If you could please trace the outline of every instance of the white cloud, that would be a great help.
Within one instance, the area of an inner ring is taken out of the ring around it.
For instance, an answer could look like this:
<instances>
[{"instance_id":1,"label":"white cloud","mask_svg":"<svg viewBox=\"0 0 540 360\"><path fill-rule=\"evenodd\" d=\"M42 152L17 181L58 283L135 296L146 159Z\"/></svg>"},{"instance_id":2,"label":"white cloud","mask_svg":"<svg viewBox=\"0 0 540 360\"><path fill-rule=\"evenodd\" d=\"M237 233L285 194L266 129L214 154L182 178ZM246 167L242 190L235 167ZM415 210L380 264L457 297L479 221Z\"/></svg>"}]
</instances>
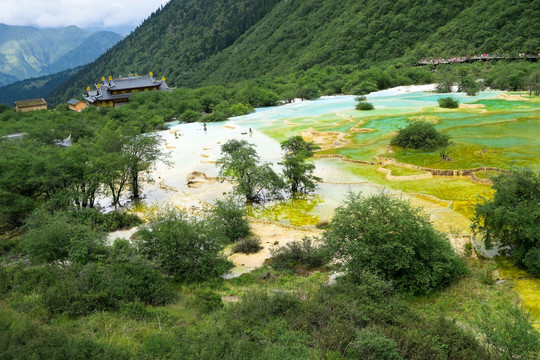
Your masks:
<instances>
[{"instance_id":1,"label":"white cloud","mask_svg":"<svg viewBox=\"0 0 540 360\"><path fill-rule=\"evenodd\" d=\"M96 27L135 26L139 24L162 5L166 4L170 0L0 0L0 23L11 25L18 25L42 27L62 27L70 25L75 25L83 28L90 27Z\"/></svg>"}]
</instances>

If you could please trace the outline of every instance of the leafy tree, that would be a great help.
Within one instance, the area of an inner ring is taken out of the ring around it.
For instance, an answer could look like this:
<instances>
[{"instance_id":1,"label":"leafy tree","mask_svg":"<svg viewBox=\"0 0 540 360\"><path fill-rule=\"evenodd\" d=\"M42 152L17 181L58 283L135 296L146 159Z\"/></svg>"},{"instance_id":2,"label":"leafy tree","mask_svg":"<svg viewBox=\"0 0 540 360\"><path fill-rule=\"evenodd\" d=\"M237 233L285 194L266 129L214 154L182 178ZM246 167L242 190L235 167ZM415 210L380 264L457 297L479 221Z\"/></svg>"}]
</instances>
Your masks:
<instances>
[{"instance_id":1,"label":"leafy tree","mask_svg":"<svg viewBox=\"0 0 540 360\"><path fill-rule=\"evenodd\" d=\"M150 260L155 262L164 273L170 276L175 280L185 282L202 281L218 277L227 271L231 265L222 254L224 241L222 233L207 220L203 219L190 218L179 211L170 210L153 217L148 224L137 232L137 242L140 252Z\"/></svg>"},{"instance_id":2,"label":"leafy tree","mask_svg":"<svg viewBox=\"0 0 540 360\"><path fill-rule=\"evenodd\" d=\"M438 101L440 107L443 108L458 108L459 106L459 102L457 99L450 97L446 97L442 98L439 98Z\"/></svg>"},{"instance_id":3,"label":"leafy tree","mask_svg":"<svg viewBox=\"0 0 540 360\"><path fill-rule=\"evenodd\" d=\"M370 272L387 281L391 281L400 292L426 293L449 284L466 273L466 265L460 260L443 234L434 229L420 209L411 207L406 201L383 194L364 197L358 194L350 193L344 203L336 209L329 228L323 235L323 240L327 248L348 275L354 279L360 279L364 272Z\"/></svg>"},{"instance_id":4,"label":"leafy tree","mask_svg":"<svg viewBox=\"0 0 540 360\"><path fill-rule=\"evenodd\" d=\"M537 96L540 95L540 71L536 71L532 73L527 77L527 86L529 94L529 96L533 94Z\"/></svg>"},{"instance_id":5,"label":"leafy tree","mask_svg":"<svg viewBox=\"0 0 540 360\"><path fill-rule=\"evenodd\" d=\"M10 106L6 104L1 104L0 102L0 114L8 111L13 111L13 110Z\"/></svg>"},{"instance_id":6,"label":"leafy tree","mask_svg":"<svg viewBox=\"0 0 540 360\"><path fill-rule=\"evenodd\" d=\"M253 202L268 196L277 196L283 187L283 181L268 164L258 165L259 157L253 145L244 140L239 140L231 139L221 146L221 156L216 163L220 169L220 176L237 182L234 189L236 193L245 196L247 202Z\"/></svg>"},{"instance_id":7,"label":"leafy tree","mask_svg":"<svg viewBox=\"0 0 540 360\"><path fill-rule=\"evenodd\" d=\"M284 153L283 161L280 163L284 168L283 173L286 183L289 187L292 194L301 193L308 193L315 190L316 186L315 181L322 180L312 174L315 169L315 165L305 161L310 158L319 147L311 142L307 142L300 136L294 136L282 142L281 143L281 148Z\"/></svg>"},{"instance_id":8,"label":"leafy tree","mask_svg":"<svg viewBox=\"0 0 540 360\"><path fill-rule=\"evenodd\" d=\"M439 67L437 70L437 75L438 83L436 87L436 92L441 93L449 93L453 92L453 87L456 80L456 76L454 72L450 67L446 66L447 67Z\"/></svg>"},{"instance_id":9,"label":"leafy tree","mask_svg":"<svg viewBox=\"0 0 540 360\"><path fill-rule=\"evenodd\" d=\"M396 145L405 148L419 149L425 151L431 151L439 147L449 146L449 136L439 133L431 123L427 121L412 121L404 128L399 130L397 135L391 140L391 145Z\"/></svg>"},{"instance_id":10,"label":"leafy tree","mask_svg":"<svg viewBox=\"0 0 540 360\"><path fill-rule=\"evenodd\" d=\"M484 203L477 204L472 226L474 232L483 236L486 247L490 248L496 245L503 249L507 248L518 264L522 264L537 275L538 263L538 250L540 246L540 174L524 167L523 169L515 169L511 172L501 174L493 179L493 186L495 193L492 199L484 199Z\"/></svg>"},{"instance_id":11,"label":"leafy tree","mask_svg":"<svg viewBox=\"0 0 540 360\"><path fill-rule=\"evenodd\" d=\"M120 133L116 131L104 130L98 139L96 146L100 154L98 161L98 167L102 173L101 178L102 183L108 188L112 197L112 203L115 207L120 204L120 198L124 189L128 186L129 176L129 170L128 163L124 156L123 149L125 140Z\"/></svg>"},{"instance_id":12,"label":"leafy tree","mask_svg":"<svg viewBox=\"0 0 540 360\"><path fill-rule=\"evenodd\" d=\"M127 136L123 148L123 154L127 163L129 174L129 179L131 187L132 198L138 200L140 196L140 177L143 173L147 175L154 164L158 161L164 161L166 155L160 146L163 141L160 135L156 133L151 133L149 134L142 134L131 136Z\"/></svg>"},{"instance_id":13,"label":"leafy tree","mask_svg":"<svg viewBox=\"0 0 540 360\"><path fill-rule=\"evenodd\" d=\"M458 91L460 91L464 92L469 96L474 96L478 94L479 88L478 84L474 78L470 76L465 76L463 77L462 77L458 85Z\"/></svg>"},{"instance_id":14,"label":"leafy tree","mask_svg":"<svg viewBox=\"0 0 540 360\"><path fill-rule=\"evenodd\" d=\"M316 99L320 97L319 89L316 84L311 83L309 84L304 84L299 88L297 90L296 96L301 99L304 100L311 100Z\"/></svg>"}]
</instances>

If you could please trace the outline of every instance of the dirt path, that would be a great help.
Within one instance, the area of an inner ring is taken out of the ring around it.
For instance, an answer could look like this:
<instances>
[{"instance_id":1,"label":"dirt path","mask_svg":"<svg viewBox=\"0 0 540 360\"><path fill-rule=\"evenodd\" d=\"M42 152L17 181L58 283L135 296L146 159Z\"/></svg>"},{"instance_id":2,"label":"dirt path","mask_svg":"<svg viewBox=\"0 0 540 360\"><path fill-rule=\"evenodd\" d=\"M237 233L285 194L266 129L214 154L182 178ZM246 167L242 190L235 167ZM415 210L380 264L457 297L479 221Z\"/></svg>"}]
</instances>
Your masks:
<instances>
[{"instance_id":1,"label":"dirt path","mask_svg":"<svg viewBox=\"0 0 540 360\"><path fill-rule=\"evenodd\" d=\"M239 253L231 254L232 245L228 246L225 250L229 260L233 262L235 266L225 277L228 278L236 277L262 266L266 260L271 257L271 250L281 247L290 242L296 241L300 241L305 237L310 237L319 236L323 230L307 229L256 219L250 219L250 225L253 233L261 238L261 244L264 248L257 253L248 255Z\"/></svg>"}]
</instances>

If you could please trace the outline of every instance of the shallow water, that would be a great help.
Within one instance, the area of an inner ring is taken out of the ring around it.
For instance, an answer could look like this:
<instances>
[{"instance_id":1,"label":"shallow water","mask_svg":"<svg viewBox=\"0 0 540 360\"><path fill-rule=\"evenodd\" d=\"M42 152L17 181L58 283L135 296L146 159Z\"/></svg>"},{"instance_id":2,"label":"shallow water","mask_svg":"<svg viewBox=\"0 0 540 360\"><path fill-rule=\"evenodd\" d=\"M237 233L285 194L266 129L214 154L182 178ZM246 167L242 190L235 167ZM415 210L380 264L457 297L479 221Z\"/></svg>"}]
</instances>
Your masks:
<instances>
[{"instance_id":1,"label":"shallow water","mask_svg":"<svg viewBox=\"0 0 540 360\"><path fill-rule=\"evenodd\" d=\"M214 162L220 157L220 145L231 139L244 139L254 144L262 161L276 164L282 158L279 142L310 128L319 131L342 132L348 134L349 144L321 152L325 154L343 155L355 160L376 161L378 155L425 167L459 169L489 166L506 168L517 165L540 169L540 103L531 101L506 101L498 98L499 92L486 92L474 97L468 97L464 94L451 94L462 103L481 104L483 108L447 110L437 108L437 99L450 94L436 94L413 90L426 87L403 87L370 94L366 98L375 105L376 111L355 111L355 96L337 96L273 107L261 108L249 115L233 118L224 123L209 123L205 132L201 124L172 124L171 129L161 132L170 155L171 166L159 164L153 173L154 183L144 184L146 204L163 206L167 204L184 208L194 208L213 201L233 189L231 184L207 180L194 189L187 186L187 175L196 170L212 178L219 174ZM491 186L473 182L469 177L435 177L421 180L391 181L374 165L345 162L339 159L325 158L313 160L316 166L315 174L322 178L316 194L299 199L272 202L250 209L250 215L262 219L311 228L320 222L330 220L334 210L346 197L349 191L371 194L383 191L404 197L416 206L422 206L437 229L448 233L468 235L475 204L483 197L491 197ZM451 148L452 162L441 161L437 153L421 153L413 151L397 151L391 154L386 147L395 131L406 125L407 121L420 119L432 121L438 129L450 135L455 143ZM528 302L539 297L538 282L517 280L516 289ZM409 169L392 167L396 175L415 174ZM352 128L369 128L370 132L351 132ZM540 312L529 306L536 316L540 318Z\"/></svg>"},{"instance_id":2,"label":"shallow water","mask_svg":"<svg viewBox=\"0 0 540 360\"><path fill-rule=\"evenodd\" d=\"M262 161L276 163L280 161L281 153L279 142L310 128L320 132L335 131L346 133L349 144L320 152L324 154L343 155L354 160L377 161L377 156L390 157L402 162L428 167L457 169L490 166L506 168L524 165L540 168L540 130L539 123L540 103L530 101L506 101L498 98L500 92L485 92L471 98L462 93L436 94L414 90L430 88L428 86L395 88L367 95L377 110L364 112L355 110L355 96L335 96L274 107L260 108L251 114L233 118L225 123L209 123L205 132L201 124L175 124L170 130L161 132L171 155L172 167L160 164L154 173L155 184L146 187L146 198L149 203L159 204L173 200L174 204L188 206L198 199L209 203L231 189L231 184L215 183L195 189L188 188L186 176L193 171L202 172L211 177L217 176L218 170L214 163L220 157L220 145L231 139L244 139L254 144ZM384 188L388 191L425 195L452 202L447 208L471 218L474 204L479 201L478 196L491 196L491 186L475 183L468 177L451 178L445 177L407 181L391 181L378 170L379 165L367 165L345 162L338 159L315 159L316 175L324 179L317 193L321 198L314 207L302 205L302 201L273 204L273 208L254 212L257 216L270 218L297 225L313 225L315 217L329 218L333 208L342 201L348 189L368 194ZM386 147L395 131L412 119L426 119L434 122L437 128L451 136L455 144L451 148L452 161L441 161L438 154L403 150L391 154ZM483 104L485 108L448 110L437 108L437 99L449 95L455 97L462 103ZM304 213L305 223L287 220L291 211ZM352 132L351 128L368 128L370 132ZM467 232L468 225L463 222L461 231ZM410 172L393 168L396 174ZM278 215L278 208L284 214Z\"/></svg>"}]
</instances>

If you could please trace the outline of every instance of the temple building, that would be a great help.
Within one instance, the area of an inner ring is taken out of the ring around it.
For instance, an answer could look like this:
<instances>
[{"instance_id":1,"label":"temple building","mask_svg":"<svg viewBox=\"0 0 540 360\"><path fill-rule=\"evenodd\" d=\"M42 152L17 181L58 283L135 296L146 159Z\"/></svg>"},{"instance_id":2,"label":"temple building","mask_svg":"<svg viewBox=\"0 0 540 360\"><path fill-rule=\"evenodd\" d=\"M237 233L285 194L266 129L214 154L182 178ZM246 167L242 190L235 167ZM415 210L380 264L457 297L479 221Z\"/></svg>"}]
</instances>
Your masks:
<instances>
[{"instance_id":1,"label":"temple building","mask_svg":"<svg viewBox=\"0 0 540 360\"><path fill-rule=\"evenodd\" d=\"M23 100L16 101L14 105L15 105L15 109L16 111L25 112L30 111L47 109L47 105L44 99L42 97L41 99Z\"/></svg>"},{"instance_id":2,"label":"temple building","mask_svg":"<svg viewBox=\"0 0 540 360\"><path fill-rule=\"evenodd\" d=\"M134 93L146 91L173 91L167 85L164 78L157 80L152 76L145 75L147 76L130 76L126 78L121 78L113 79L109 75L109 80L107 80L103 77L101 83L96 85L96 89L90 91L90 87L87 88L88 92L83 97L89 104L99 106L118 107L124 105L129 101L129 97Z\"/></svg>"},{"instance_id":3,"label":"temple building","mask_svg":"<svg viewBox=\"0 0 540 360\"><path fill-rule=\"evenodd\" d=\"M73 111L80 112L85 109L87 105L86 102L76 99L72 99L67 102L68 106L69 109Z\"/></svg>"}]
</instances>

